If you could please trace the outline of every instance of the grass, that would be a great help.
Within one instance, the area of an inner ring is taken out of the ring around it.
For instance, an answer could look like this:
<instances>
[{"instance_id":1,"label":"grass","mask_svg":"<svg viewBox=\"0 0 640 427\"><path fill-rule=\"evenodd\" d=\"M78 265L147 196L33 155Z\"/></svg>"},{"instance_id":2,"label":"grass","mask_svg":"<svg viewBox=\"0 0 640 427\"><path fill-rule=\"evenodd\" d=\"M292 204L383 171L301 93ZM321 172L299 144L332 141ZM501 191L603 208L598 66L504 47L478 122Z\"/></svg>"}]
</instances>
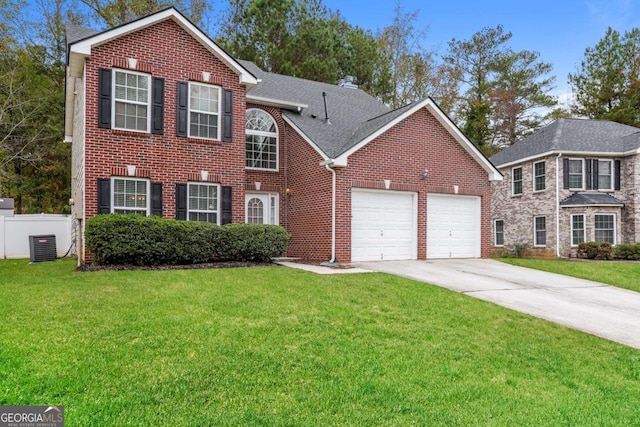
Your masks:
<instances>
[{"instance_id":1,"label":"grass","mask_svg":"<svg viewBox=\"0 0 640 427\"><path fill-rule=\"evenodd\" d=\"M279 267L213 270L135 271L74 273L71 260L29 265L25 260L0 260L0 405L64 405L66 426L110 425L163 426L402 426L419 425L442 426L619 426L640 424L640 351L568 329L433 286L380 273L325 276Z\"/></svg>"},{"instance_id":2,"label":"grass","mask_svg":"<svg viewBox=\"0 0 640 427\"><path fill-rule=\"evenodd\" d=\"M585 261L569 260L551 260L516 258L500 258L499 260L509 264L551 272L599 282L635 291L640 291L640 262Z\"/></svg>"}]
</instances>

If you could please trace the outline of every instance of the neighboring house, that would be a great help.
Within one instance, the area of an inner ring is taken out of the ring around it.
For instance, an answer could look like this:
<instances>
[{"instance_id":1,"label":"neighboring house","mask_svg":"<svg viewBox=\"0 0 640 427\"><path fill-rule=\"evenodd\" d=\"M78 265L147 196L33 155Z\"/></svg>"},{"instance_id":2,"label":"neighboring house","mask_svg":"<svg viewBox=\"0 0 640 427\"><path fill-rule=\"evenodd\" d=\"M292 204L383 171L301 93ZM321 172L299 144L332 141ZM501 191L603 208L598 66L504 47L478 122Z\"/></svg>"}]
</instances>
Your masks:
<instances>
[{"instance_id":1,"label":"neighboring house","mask_svg":"<svg viewBox=\"0 0 640 427\"><path fill-rule=\"evenodd\" d=\"M492 207L494 246L512 247L517 244L526 244L535 249L549 252L560 257L575 257L578 243L591 241L608 242L614 244L640 242L640 129L610 121L579 119L560 119L496 154L490 159L504 175L504 181L493 183L493 200Z\"/></svg>"},{"instance_id":2,"label":"neighboring house","mask_svg":"<svg viewBox=\"0 0 640 427\"><path fill-rule=\"evenodd\" d=\"M491 248L491 181L503 179L490 162L479 152L430 98L393 111L360 90L268 73L249 62L233 59L173 7L130 23L101 32L71 27L67 29L68 57L65 136L73 144L72 155L74 214L82 231L86 220L99 213L130 212L188 220L201 220L220 224L249 222L283 225L291 235L288 256L331 261L383 260L489 256ZM80 263L88 259L81 237L78 243Z\"/></svg>"}]
</instances>

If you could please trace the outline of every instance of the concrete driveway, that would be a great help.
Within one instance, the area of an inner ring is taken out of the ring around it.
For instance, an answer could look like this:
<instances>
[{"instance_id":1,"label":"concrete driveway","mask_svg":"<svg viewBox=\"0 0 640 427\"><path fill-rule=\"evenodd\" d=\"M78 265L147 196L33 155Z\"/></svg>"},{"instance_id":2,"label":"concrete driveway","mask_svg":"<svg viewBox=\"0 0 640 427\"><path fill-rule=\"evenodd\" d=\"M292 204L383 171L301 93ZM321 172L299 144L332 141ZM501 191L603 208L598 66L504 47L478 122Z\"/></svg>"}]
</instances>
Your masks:
<instances>
[{"instance_id":1,"label":"concrete driveway","mask_svg":"<svg viewBox=\"0 0 640 427\"><path fill-rule=\"evenodd\" d=\"M395 261L360 262L352 265L356 267L397 275L433 284L582 331L640 349L640 293L580 279L505 264L494 260L480 259L465 260Z\"/></svg>"}]
</instances>

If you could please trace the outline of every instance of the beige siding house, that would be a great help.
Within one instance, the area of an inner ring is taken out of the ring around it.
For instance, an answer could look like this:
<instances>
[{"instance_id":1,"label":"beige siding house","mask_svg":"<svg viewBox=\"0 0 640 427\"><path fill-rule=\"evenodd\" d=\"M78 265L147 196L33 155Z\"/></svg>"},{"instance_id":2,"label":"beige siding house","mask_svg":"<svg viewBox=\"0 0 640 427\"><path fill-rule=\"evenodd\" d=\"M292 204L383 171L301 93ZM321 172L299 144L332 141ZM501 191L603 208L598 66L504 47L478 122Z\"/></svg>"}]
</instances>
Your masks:
<instances>
[{"instance_id":1,"label":"beige siding house","mask_svg":"<svg viewBox=\"0 0 640 427\"><path fill-rule=\"evenodd\" d=\"M492 182L492 226L494 248L511 249L518 244L524 244L536 251L560 257L575 257L578 243L592 241L609 242L613 244L640 242L640 129L609 121L581 119L560 119L493 156L490 160L504 174L504 180Z\"/></svg>"}]
</instances>

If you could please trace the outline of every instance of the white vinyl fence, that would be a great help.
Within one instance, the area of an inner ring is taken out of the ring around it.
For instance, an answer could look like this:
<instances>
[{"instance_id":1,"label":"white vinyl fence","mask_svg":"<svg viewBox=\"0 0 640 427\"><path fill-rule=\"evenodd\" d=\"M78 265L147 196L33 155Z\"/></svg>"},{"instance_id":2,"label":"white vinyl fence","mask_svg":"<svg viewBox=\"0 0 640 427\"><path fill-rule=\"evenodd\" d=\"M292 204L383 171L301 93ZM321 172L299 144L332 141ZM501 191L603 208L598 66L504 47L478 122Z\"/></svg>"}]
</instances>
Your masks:
<instances>
[{"instance_id":1,"label":"white vinyl fence","mask_svg":"<svg viewBox=\"0 0 640 427\"><path fill-rule=\"evenodd\" d=\"M58 258L64 256L70 248L72 241L72 221L71 216L50 214L27 214L23 215L17 215L10 217L0 216L0 258L30 258L29 236L34 235L56 235L56 246Z\"/></svg>"}]
</instances>

